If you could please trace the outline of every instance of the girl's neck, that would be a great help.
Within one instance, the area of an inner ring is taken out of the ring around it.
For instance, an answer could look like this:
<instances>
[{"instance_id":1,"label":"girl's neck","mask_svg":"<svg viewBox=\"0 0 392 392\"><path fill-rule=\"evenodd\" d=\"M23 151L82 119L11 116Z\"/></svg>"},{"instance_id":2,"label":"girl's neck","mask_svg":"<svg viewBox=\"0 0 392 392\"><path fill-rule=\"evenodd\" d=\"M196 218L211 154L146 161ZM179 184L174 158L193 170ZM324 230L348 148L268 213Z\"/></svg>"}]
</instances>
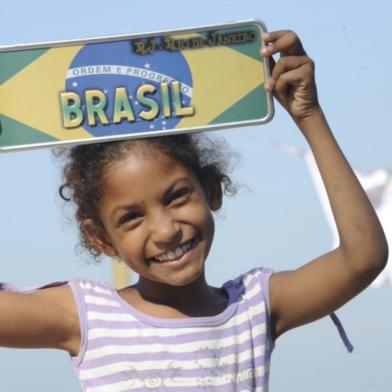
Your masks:
<instances>
[{"instance_id":1,"label":"girl's neck","mask_svg":"<svg viewBox=\"0 0 392 392\"><path fill-rule=\"evenodd\" d=\"M217 314L224 310L227 305L227 296L224 290L209 286L206 281L203 273L198 279L184 286L173 286L140 278L137 284L132 287L138 292L141 300L152 305L163 306L174 309L182 314L190 317L205 316L209 316Z\"/></svg>"}]
</instances>

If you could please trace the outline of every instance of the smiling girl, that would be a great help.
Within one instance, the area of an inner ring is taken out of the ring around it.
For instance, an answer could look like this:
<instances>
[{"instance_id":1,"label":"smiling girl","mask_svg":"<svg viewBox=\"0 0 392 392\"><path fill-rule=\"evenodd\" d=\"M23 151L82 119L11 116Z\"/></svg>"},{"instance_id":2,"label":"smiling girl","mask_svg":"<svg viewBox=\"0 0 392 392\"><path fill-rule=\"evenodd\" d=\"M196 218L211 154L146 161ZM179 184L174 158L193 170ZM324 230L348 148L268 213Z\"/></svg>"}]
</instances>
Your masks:
<instances>
[{"instance_id":1,"label":"smiling girl","mask_svg":"<svg viewBox=\"0 0 392 392\"><path fill-rule=\"evenodd\" d=\"M265 45L262 55L273 61L271 56L278 52L281 56L265 85L290 114L312 149L326 187L340 236L339 247L293 271L274 273L266 268L258 267L219 287L209 286L205 274L205 264L214 236L213 213L221 208L223 191L233 191L232 183L212 151L197 144L197 139L189 135L115 142L74 147L69 153L69 160L65 168L65 181L60 191L63 198L75 201L77 208L76 217L80 227L82 242L95 256L102 254L119 257L141 277L136 284L117 291L110 284L79 279L53 284L29 293L16 293L4 285L0 297L0 344L9 347L50 347L65 350L70 354L84 390L90 392L159 390L164 391L267 391L270 357L275 340L286 331L330 314L365 288L385 266L388 249L381 226L368 200L336 142L319 105L314 78L314 66L296 35L288 30L263 35Z\"/></svg>"}]
</instances>

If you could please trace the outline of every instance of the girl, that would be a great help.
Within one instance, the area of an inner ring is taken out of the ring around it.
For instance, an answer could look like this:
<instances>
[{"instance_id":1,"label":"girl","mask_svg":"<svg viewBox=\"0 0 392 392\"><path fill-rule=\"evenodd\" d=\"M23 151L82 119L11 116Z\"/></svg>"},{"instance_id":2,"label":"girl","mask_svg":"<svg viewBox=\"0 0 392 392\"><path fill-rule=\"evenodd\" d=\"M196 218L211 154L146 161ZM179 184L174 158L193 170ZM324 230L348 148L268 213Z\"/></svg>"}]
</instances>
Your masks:
<instances>
[{"instance_id":1,"label":"girl","mask_svg":"<svg viewBox=\"0 0 392 392\"><path fill-rule=\"evenodd\" d=\"M264 34L265 45L262 54L271 60L272 75L265 85L289 113L309 143L317 162L327 190L340 235L340 247L294 271L274 273L268 269L258 268L224 284L221 288L209 286L204 275L204 266L214 235L213 213L221 207L223 190L232 190L231 183L219 164L211 160L211 151L198 148L190 135L82 146L72 148L65 171L66 180L60 191L65 199L69 195L76 203L82 241L94 255L104 254L120 258L141 277L134 286L117 291L107 284L82 280L56 283L28 293L16 293L4 284L0 299L0 345L11 347L51 347L69 351L85 392L107 391L160 390L266 391L268 387L269 360L274 341L286 331L331 313L365 288L384 267L387 257L387 246L381 226L363 191L333 137L317 100L313 62L306 54L297 36L288 30ZM282 56L275 65L271 56L278 52Z\"/></svg>"}]
</instances>

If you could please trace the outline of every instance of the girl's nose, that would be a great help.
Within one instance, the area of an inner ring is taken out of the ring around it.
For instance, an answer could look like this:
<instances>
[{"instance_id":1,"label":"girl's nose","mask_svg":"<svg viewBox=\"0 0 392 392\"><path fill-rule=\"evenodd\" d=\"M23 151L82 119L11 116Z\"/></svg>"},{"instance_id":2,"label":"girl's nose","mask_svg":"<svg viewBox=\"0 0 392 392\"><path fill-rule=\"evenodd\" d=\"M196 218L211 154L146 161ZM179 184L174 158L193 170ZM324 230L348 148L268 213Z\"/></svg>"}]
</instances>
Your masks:
<instances>
[{"instance_id":1,"label":"girl's nose","mask_svg":"<svg viewBox=\"0 0 392 392\"><path fill-rule=\"evenodd\" d=\"M178 244L181 240L181 233L180 224L174 220L170 213L166 212L161 213L154 217L151 223L151 237L155 244L160 247L166 248L170 248Z\"/></svg>"}]
</instances>

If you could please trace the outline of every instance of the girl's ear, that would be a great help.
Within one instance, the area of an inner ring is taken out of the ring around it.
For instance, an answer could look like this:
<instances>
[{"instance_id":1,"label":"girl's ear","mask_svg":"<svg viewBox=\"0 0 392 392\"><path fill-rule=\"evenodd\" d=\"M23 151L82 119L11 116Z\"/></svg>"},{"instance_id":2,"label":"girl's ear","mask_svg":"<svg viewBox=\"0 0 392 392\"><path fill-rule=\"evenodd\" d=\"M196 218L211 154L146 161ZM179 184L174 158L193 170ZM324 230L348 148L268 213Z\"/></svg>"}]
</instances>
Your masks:
<instances>
[{"instance_id":1,"label":"girl's ear","mask_svg":"<svg viewBox=\"0 0 392 392\"><path fill-rule=\"evenodd\" d=\"M215 212L219 210L222 206L222 199L223 197L221 184L220 182L216 182L210 186L209 195L208 193L209 201L209 205L211 210Z\"/></svg>"},{"instance_id":2,"label":"girl's ear","mask_svg":"<svg viewBox=\"0 0 392 392\"><path fill-rule=\"evenodd\" d=\"M202 185L206 195L210 209L215 212L221 208L223 195L221 182L220 177L216 170L213 166L206 166L203 171L203 181Z\"/></svg>"},{"instance_id":3,"label":"girl's ear","mask_svg":"<svg viewBox=\"0 0 392 392\"><path fill-rule=\"evenodd\" d=\"M103 253L109 257L113 257L118 256L118 253L111 243L107 234L104 229L96 224L91 218L83 220L83 225L89 241L93 247L101 253Z\"/></svg>"}]
</instances>

